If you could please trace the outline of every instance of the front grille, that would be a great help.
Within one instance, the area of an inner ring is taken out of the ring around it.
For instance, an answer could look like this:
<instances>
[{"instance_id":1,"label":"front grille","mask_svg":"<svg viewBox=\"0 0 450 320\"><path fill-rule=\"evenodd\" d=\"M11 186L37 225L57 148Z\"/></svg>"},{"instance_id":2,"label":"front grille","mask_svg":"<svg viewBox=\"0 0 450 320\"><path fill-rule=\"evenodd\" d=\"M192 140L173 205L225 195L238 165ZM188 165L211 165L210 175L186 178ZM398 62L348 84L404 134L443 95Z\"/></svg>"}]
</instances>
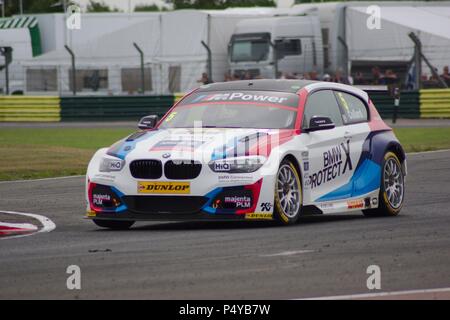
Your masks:
<instances>
[{"instance_id":1,"label":"front grille","mask_svg":"<svg viewBox=\"0 0 450 320\"><path fill-rule=\"evenodd\" d=\"M196 162L191 160L186 160L174 161L170 160L165 163L164 167L164 171L166 178L174 180L180 180L193 179L199 176L202 166L200 162Z\"/></svg>"},{"instance_id":2,"label":"front grille","mask_svg":"<svg viewBox=\"0 0 450 320\"><path fill-rule=\"evenodd\" d=\"M130 163L130 170L133 177L139 179L159 179L162 175L162 165L161 161L157 160L135 160Z\"/></svg>"},{"instance_id":3,"label":"front grille","mask_svg":"<svg viewBox=\"0 0 450 320\"><path fill-rule=\"evenodd\" d=\"M129 211L140 214L152 214L160 213L183 214L198 213L208 200L208 198L200 196L125 196L121 198L125 203Z\"/></svg>"}]
</instances>

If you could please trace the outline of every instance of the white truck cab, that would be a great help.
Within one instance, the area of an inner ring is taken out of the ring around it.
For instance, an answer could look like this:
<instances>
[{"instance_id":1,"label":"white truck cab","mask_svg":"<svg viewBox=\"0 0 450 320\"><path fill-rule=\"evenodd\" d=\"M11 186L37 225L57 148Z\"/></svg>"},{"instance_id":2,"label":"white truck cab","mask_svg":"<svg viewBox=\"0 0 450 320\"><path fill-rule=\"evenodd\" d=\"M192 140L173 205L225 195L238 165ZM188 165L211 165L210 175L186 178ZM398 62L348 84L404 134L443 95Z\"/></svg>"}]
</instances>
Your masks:
<instances>
[{"instance_id":1,"label":"white truck cab","mask_svg":"<svg viewBox=\"0 0 450 320\"><path fill-rule=\"evenodd\" d=\"M231 73L243 78L249 75L253 78L279 78L282 74L289 75L302 74L310 72L323 73L323 60L322 37L320 23L316 15L304 16L286 16L255 19L246 19L237 23L235 30L230 40L228 58Z\"/></svg>"}]
</instances>

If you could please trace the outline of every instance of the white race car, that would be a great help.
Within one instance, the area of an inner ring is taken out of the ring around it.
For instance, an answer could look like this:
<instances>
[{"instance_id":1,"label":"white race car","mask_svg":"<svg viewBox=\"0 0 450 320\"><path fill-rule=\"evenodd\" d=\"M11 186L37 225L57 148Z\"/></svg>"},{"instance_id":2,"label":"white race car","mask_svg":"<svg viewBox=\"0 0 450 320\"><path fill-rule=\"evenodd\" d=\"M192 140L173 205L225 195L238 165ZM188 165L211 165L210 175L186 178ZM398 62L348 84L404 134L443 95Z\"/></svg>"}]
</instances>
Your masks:
<instances>
[{"instance_id":1,"label":"white race car","mask_svg":"<svg viewBox=\"0 0 450 320\"><path fill-rule=\"evenodd\" d=\"M331 213L360 210L367 215L397 215L402 208L405 189L406 157L402 147L392 131L380 117L366 92L350 86L335 83L292 80L253 80L210 84L201 87L186 95L159 121L157 116L145 116L138 125L141 130L107 148L99 149L90 161L86 178L87 217L93 220L98 226L116 229L129 228L136 220L277 220L283 224L294 224L301 215L311 213Z\"/></svg>"}]
</instances>

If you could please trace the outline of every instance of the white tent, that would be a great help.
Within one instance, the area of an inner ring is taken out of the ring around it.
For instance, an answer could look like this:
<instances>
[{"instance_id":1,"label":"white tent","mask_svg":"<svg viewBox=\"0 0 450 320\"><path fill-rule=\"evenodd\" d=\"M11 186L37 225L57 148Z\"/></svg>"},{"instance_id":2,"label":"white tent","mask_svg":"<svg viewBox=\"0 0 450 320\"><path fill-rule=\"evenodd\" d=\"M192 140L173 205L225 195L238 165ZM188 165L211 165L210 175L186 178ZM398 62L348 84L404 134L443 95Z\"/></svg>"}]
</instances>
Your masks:
<instances>
[{"instance_id":1,"label":"white tent","mask_svg":"<svg viewBox=\"0 0 450 320\"><path fill-rule=\"evenodd\" d=\"M228 42L238 21L245 18L254 18L272 14L272 9L243 9L215 11L183 10L160 13L130 15L126 14L96 14L83 17L81 30L73 30L64 35L57 35L56 30L49 31L55 39L50 43L47 38L47 48L53 44L58 48L39 57L23 62L24 67L29 69L50 68L57 69L58 79L58 91L63 94L70 92L70 74L71 62L70 55L64 47L66 42L75 54L77 70L93 69L100 70L102 78L108 77L107 84L99 87L94 93L103 92L123 93L131 90L125 89L122 70L126 68L139 68L139 54L132 44L136 42L145 54L145 67L150 75L147 80L152 82L151 88L147 88L146 93L163 94L173 92L185 92L199 85L197 81L207 69L208 55L202 41L212 50L212 78L216 81L221 81L227 69L227 58ZM58 20L59 15L45 15L54 22ZM93 92L85 90L86 95Z\"/></svg>"},{"instance_id":2,"label":"white tent","mask_svg":"<svg viewBox=\"0 0 450 320\"><path fill-rule=\"evenodd\" d=\"M414 44L408 36L409 32L414 32L422 42L423 53L440 72L443 66L450 64L450 5L445 6L408 6L381 6L381 29L368 29L367 22L369 16L366 12L367 7L359 6L348 7L345 23L346 40L349 50L349 60L354 61L408 61L412 59L414 52Z\"/></svg>"}]
</instances>

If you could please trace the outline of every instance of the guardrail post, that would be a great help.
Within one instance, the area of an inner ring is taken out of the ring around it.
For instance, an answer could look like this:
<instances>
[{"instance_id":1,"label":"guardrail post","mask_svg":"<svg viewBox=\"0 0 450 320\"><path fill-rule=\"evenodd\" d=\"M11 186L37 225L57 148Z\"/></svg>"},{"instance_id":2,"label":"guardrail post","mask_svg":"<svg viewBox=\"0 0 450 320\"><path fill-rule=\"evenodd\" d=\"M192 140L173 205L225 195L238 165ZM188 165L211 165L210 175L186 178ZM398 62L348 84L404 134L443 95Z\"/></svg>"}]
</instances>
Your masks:
<instances>
[{"instance_id":1,"label":"guardrail post","mask_svg":"<svg viewBox=\"0 0 450 320\"><path fill-rule=\"evenodd\" d=\"M144 94L145 94L145 79L144 70L145 72L144 65L144 54L141 48L134 42L133 41L133 45L139 53L140 55L140 60L141 78L141 93Z\"/></svg>"},{"instance_id":2,"label":"guardrail post","mask_svg":"<svg viewBox=\"0 0 450 320\"><path fill-rule=\"evenodd\" d=\"M212 77L212 54L210 49L208 45L202 40L201 43L206 50L207 50L208 58L208 67L207 65L208 73L208 78L210 82L213 82Z\"/></svg>"},{"instance_id":3,"label":"guardrail post","mask_svg":"<svg viewBox=\"0 0 450 320\"><path fill-rule=\"evenodd\" d=\"M397 87L395 88L394 89L394 102L393 117L392 121L395 125L397 118L398 110L400 102L400 91L398 87Z\"/></svg>"},{"instance_id":4,"label":"guardrail post","mask_svg":"<svg viewBox=\"0 0 450 320\"><path fill-rule=\"evenodd\" d=\"M75 55L71 49L66 45L64 45L65 49L68 51L71 56L72 70L72 88L73 94L75 97L76 93L76 76L75 59Z\"/></svg>"}]
</instances>

